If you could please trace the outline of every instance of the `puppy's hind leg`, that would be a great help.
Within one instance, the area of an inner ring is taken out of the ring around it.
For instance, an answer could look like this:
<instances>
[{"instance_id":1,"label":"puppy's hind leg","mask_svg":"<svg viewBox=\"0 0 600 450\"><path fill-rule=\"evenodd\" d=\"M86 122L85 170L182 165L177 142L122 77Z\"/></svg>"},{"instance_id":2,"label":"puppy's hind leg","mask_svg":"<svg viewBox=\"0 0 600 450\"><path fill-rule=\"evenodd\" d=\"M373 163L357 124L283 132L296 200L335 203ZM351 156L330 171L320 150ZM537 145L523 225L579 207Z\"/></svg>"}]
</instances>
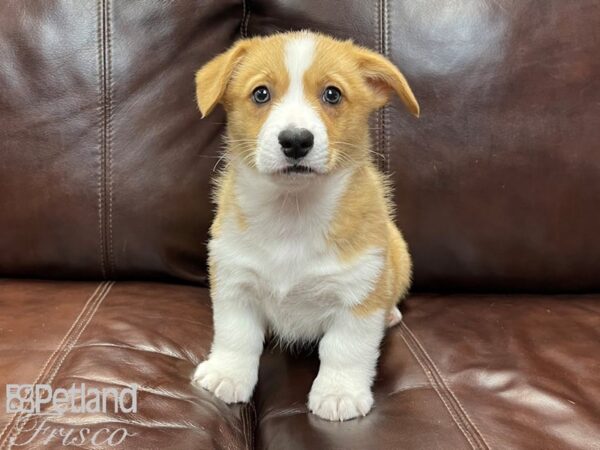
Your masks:
<instances>
[{"instance_id":1,"label":"puppy's hind leg","mask_svg":"<svg viewBox=\"0 0 600 450\"><path fill-rule=\"evenodd\" d=\"M393 327L398 324L402 321L402 314L397 306L394 306L390 311L387 316L387 321L386 325L388 329L389 328Z\"/></svg>"},{"instance_id":2,"label":"puppy's hind leg","mask_svg":"<svg viewBox=\"0 0 600 450\"><path fill-rule=\"evenodd\" d=\"M389 247L389 259L393 281L393 290L392 299L397 303L402 301L407 295L411 284L412 270L412 262L407 245L399 231L391 222L389 225L390 238ZM387 327L390 328L400 323L402 319L402 315L397 305L394 305L390 310L387 317Z\"/></svg>"}]
</instances>

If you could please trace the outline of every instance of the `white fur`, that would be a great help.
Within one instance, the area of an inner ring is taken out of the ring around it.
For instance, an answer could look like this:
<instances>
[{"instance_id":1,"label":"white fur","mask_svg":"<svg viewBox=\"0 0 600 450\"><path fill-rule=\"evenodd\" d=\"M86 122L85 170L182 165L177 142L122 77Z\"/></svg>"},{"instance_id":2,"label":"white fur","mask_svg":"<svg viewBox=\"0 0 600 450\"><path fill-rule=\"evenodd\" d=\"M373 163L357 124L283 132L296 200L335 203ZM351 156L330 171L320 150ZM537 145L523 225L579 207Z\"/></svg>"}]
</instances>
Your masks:
<instances>
[{"instance_id":1,"label":"white fur","mask_svg":"<svg viewBox=\"0 0 600 450\"><path fill-rule=\"evenodd\" d=\"M311 411L321 417L330 420L346 420L369 413L373 403L371 385L376 372L376 364L379 354L379 345L384 333L385 312L381 310L369 316L360 318L348 311L340 312L319 343L319 356L322 363L309 395L308 406Z\"/></svg>"},{"instance_id":2,"label":"white fur","mask_svg":"<svg viewBox=\"0 0 600 450\"><path fill-rule=\"evenodd\" d=\"M256 309L240 286L235 281L230 284L224 284L221 289L213 290L213 307L214 337L209 359L198 365L193 376L193 381L208 390L227 403L245 402L249 401L258 377L258 368L260 355L263 347L264 323Z\"/></svg>"},{"instance_id":3,"label":"white fur","mask_svg":"<svg viewBox=\"0 0 600 450\"><path fill-rule=\"evenodd\" d=\"M346 172L339 172L326 177L314 177L302 188L288 189L269 179L259 176L241 165L238 169L237 197L248 224L248 230L240 231L234 218L225 221L222 228L222 236L210 242L209 249L216 268L216 284L219 288L234 283L245 296L253 295L266 321L277 335L286 341L314 340L322 335L328 322L340 308L350 308L361 303L373 289L384 263L382 249L372 248L351 264L341 264L336 254L328 245L326 237L336 205L347 184L350 174Z\"/></svg>"},{"instance_id":4,"label":"white fur","mask_svg":"<svg viewBox=\"0 0 600 450\"><path fill-rule=\"evenodd\" d=\"M315 38L307 33L302 37L289 41L285 47L285 65L288 72L290 83L288 90L281 99L275 99L275 103L258 136L258 149L256 159L256 165L258 170L264 173L273 173L281 170L289 165L280 147L278 136L280 132L287 128L304 128L312 132L314 136L314 144L312 149L303 160L301 164L309 166L316 172L324 172L327 166L328 158L328 145L327 130L318 113L306 99L303 84L303 75L313 62L315 49Z\"/></svg>"},{"instance_id":5,"label":"white fur","mask_svg":"<svg viewBox=\"0 0 600 450\"><path fill-rule=\"evenodd\" d=\"M378 348L385 326L385 312L381 310L367 317L357 317L350 309L365 300L374 287L384 265L383 249L373 248L351 263L342 263L327 243L327 232L338 202L346 187L351 173L341 172L311 179L293 186L283 186L269 177L259 175L251 169L240 165L237 169L236 194L247 222L247 228L241 231L235 217L225 217L219 238L211 240L209 248L215 271L215 284L212 291L214 310L215 336L209 359L199 365L193 378L196 382L227 402L248 401L257 380L258 363L265 333L269 329L285 342L314 340L322 337L319 349L321 369L309 397L309 409L327 420L345 420L368 413L373 402L370 390L379 352Z\"/></svg>"},{"instance_id":6,"label":"white fur","mask_svg":"<svg viewBox=\"0 0 600 450\"><path fill-rule=\"evenodd\" d=\"M340 171L325 175L291 175L278 177L264 174L284 163L278 143L270 142L284 126L293 125L310 129L315 135L314 159L311 164L325 164L327 148L326 133L323 125L302 96L302 75L309 66L314 50L314 39L308 36L289 43L286 49L286 63L291 81L289 91L268 119L262 132L258 171L234 161L236 174L235 194L247 225L241 228L235 216L224 217L219 235L208 243L216 283L212 286L215 335L209 359L198 366L194 375L194 381L228 403L249 400L257 380L258 366L265 335L268 329L285 342L309 341L321 338L319 349L321 367L309 396L309 409L327 420L345 420L368 413L372 406L371 387L386 319L385 311L381 310L364 317L353 314L352 308L364 301L373 290L384 266L384 250L372 247L351 262L342 262L329 244L327 237L336 209L352 175L350 171Z\"/></svg>"}]
</instances>

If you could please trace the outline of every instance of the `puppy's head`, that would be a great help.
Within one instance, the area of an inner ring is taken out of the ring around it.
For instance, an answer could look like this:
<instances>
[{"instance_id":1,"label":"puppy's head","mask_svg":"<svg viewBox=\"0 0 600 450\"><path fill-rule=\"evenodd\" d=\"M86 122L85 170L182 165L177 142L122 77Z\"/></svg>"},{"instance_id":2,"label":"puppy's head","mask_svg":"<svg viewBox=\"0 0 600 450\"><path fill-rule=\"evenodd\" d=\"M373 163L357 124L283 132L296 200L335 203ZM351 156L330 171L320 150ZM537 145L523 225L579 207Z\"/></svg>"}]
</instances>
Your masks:
<instances>
[{"instance_id":1,"label":"puppy's head","mask_svg":"<svg viewBox=\"0 0 600 450\"><path fill-rule=\"evenodd\" d=\"M293 32L273 36L241 40L226 52L216 57L199 70L196 75L197 101L203 117L209 114L217 103L222 103L228 114L228 155L231 160L237 160L261 173L282 181L321 175L359 163L369 157L368 115L385 104L393 93L398 94L410 112L418 116L419 106L405 78L395 66L381 55L347 41L340 41L318 34L306 32Z\"/></svg>"}]
</instances>

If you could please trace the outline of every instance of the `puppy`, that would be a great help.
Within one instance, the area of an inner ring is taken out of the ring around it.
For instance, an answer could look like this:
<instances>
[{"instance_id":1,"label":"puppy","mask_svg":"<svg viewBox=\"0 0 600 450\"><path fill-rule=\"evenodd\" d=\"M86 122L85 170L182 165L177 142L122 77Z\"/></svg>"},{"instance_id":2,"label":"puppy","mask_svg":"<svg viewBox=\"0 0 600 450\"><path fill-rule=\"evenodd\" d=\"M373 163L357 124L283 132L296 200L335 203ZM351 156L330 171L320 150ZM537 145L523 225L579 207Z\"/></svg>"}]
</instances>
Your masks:
<instances>
[{"instance_id":1,"label":"puppy","mask_svg":"<svg viewBox=\"0 0 600 450\"><path fill-rule=\"evenodd\" d=\"M341 421L368 414L373 404L371 389L386 323L398 322L401 317L396 305L410 287L411 262L405 241L394 224L386 178L376 170L369 135L368 115L385 104L392 93L398 94L411 113L418 116L420 108L403 74L381 55L351 43L308 32L294 32L242 40L201 68L196 76L198 106L204 118L221 102L228 115L226 167L217 181L215 196L217 207L209 244L209 267L214 319L214 338L209 358L197 367L192 381L228 403L249 401L257 381L259 361L266 333L272 333L285 343L319 340L320 369L308 397L309 410L326 420Z\"/></svg>"}]
</instances>

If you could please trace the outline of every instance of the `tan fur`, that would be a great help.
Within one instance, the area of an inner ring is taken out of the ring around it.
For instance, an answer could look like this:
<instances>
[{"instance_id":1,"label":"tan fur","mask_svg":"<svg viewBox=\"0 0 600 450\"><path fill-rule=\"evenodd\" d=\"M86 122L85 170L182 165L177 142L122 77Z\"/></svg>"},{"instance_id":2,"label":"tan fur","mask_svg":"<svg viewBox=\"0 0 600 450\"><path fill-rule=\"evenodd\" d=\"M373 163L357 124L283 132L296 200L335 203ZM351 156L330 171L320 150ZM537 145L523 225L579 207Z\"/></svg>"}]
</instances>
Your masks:
<instances>
[{"instance_id":1,"label":"tan fur","mask_svg":"<svg viewBox=\"0 0 600 450\"><path fill-rule=\"evenodd\" d=\"M237 225L241 231L247 229L247 221L237 201L235 191L235 172L233 168L228 169L230 170L225 170L220 177L217 178L214 200L218 206L215 217L211 226L210 233L213 238L219 237L221 232L222 224L226 216L233 216Z\"/></svg>"},{"instance_id":2,"label":"tan fur","mask_svg":"<svg viewBox=\"0 0 600 450\"><path fill-rule=\"evenodd\" d=\"M304 76L304 91L306 99L315 107L326 126L330 145L328 167L329 172L351 167L353 171L351 181L339 204L327 238L343 262L351 262L370 248L382 248L385 252L385 267L373 291L365 301L354 309L356 314L365 314L384 307L388 312L409 289L411 275L411 261L406 244L393 222L393 212L389 202L390 196L386 181L373 164L368 125L368 116L387 102L391 93L397 93L412 114L419 116L419 106L405 78L395 66L379 54L355 45L350 41L340 41L317 34L316 52L313 63ZM239 157L250 167L254 167L257 136L273 104L287 91L289 81L284 62L285 43L300 34L286 33L263 38L256 38L240 41L224 54L218 56L202 68L196 75L198 106L205 117L218 102L223 104L228 114L228 160ZM247 226L236 197L234 186L235 174L232 165L228 165L218 180L215 198L218 210L211 231L213 237L218 236L225 216L233 217L241 231ZM339 87L344 99L339 105L332 106L321 101L321 92L328 85ZM251 101L251 92L260 85L268 86L273 100L267 104L258 105Z\"/></svg>"},{"instance_id":3,"label":"tan fur","mask_svg":"<svg viewBox=\"0 0 600 450\"><path fill-rule=\"evenodd\" d=\"M373 292L363 303L355 308L355 313L364 314L382 308L389 310L405 295L410 284L411 274L411 262L406 243L392 220L393 214L389 201L389 190L386 182L370 161L353 173L347 190L341 200L330 230L329 240L338 253L342 261L347 262L353 261L370 248L376 247L385 249L386 264Z\"/></svg>"}]
</instances>

